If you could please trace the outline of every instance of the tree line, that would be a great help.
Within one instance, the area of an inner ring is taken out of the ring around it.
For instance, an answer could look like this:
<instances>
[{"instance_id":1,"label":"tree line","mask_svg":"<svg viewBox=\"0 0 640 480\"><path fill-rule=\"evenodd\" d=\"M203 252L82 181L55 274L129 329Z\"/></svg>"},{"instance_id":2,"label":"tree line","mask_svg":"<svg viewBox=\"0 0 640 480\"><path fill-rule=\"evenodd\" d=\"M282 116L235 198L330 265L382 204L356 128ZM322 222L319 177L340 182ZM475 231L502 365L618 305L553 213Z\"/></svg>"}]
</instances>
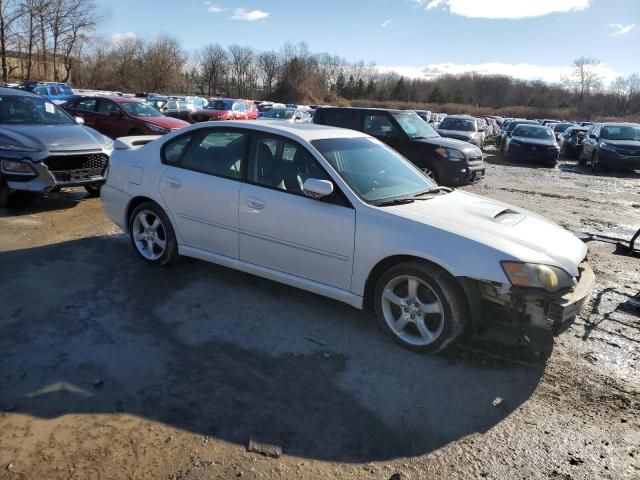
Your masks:
<instances>
[{"instance_id":1,"label":"tree line","mask_svg":"<svg viewBox=\"0 0 640 480\"><path fill-rule=\"evenodd\" d=\"M260 51L248 46L211 43L194 52L187 52L178 39L166 33L153 38L124 37L116 40L100 37L95 30L107 14L100 10L94 0L0 0L0 51L3 81L10 79L16 66L6 59L16 50L26 66L22 71L23 79L71 81L80 88L128 92L152 92L170 94L195 94L208 97L223 96L273 100L287 103L364 104L426 106L437 110L439 106L463 105L465 109L536 112L543 116L546 112L563 111L586 118L640 115L640 76L636 74L618 78L606 87L598 72L599 60L584 56L574 61L572 71L557 84L516 79L502 75L485 75L470 73L415 79L403 77L395 73L382 73L374 63L350 62L336 55L311 52L305 43L287 43L278 51ZM46 68L35 69L36 63Z\"/></svg>"}]
</instances>

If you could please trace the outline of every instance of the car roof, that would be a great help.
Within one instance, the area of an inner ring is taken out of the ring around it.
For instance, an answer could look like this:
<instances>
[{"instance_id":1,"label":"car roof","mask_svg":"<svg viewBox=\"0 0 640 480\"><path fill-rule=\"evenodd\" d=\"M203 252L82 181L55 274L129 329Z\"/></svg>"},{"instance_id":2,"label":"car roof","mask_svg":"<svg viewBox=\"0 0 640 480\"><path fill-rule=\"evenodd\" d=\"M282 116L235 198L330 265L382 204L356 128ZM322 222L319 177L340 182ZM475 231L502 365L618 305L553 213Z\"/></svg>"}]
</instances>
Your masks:
<instances>
[{"instance_id":1,"label":"car roof","mask_svg":"<svg viewBox=\"0 0 640 480\"><path fill-rule=\"evenodd\" d=\"M415 111L408 110L392 109L379 108L357 107L321 107L317 110L340 110L359 111L363 111L386 112L402 114L408 114L415 113Z\"/></svg>"},{"instance_id":2,"label":"car roof","mask_svg":"<svg viewBox=\"0 0 640 480\"><path fill-rule=\"evenodd\" d=\"M626 126L639 127L640 125L639 123L627 122L609 122L605 123L603 123L600 125L604 127L615 126Z\"/></svg>"},{"instance_id":3,"label":"car roof","mask_svg":"<svg viewBox=\"0 0 640 480\"><path fill-rule=\"evenodd\" d=\"M20 89L14 88L0 87L0 95L5 95L28 96L33 96L41 98L44 98L27 90Z\"/></svg>"},{"instance_id":4,"label":"car roof","mask_svg":"<svg viewBox=\"0 0 640 480\"><path fill-rule=\"evenodd\" d=\"M309 123L290 123L279 120L266 120L260 119L256 120L225 122L207 122L205 125L201 124L196 124L201 126L227 128L237 126L254 130L277 134L285 133L303 140L309 142L314 140L336 138L358 138L369 137L364 133L354 130L322 125Z\"/></svg>"}]
</instances>

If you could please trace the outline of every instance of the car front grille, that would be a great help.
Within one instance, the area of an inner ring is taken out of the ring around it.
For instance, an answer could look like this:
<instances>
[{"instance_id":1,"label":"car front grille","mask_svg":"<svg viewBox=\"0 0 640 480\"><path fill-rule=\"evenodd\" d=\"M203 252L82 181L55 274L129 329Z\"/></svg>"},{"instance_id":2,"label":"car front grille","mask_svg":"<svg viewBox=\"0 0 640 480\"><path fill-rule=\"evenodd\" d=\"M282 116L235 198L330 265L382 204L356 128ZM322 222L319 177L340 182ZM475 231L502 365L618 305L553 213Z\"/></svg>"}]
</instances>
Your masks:
<instances>
[{"instance_id":1,"label":"car front grille","mask_svg":"<svg viewBox=\"0 0 640 480\"><path fill-rule=\"evenodd\" d=\"M470 166L480 166L483 164L483 160L482 156L477 156L475 157L470 157L468 158L468 162Z\"/></svg>"},{"instance_id":2,"label":"car front grille","mask_svg":"<svg viewBox=\"0 0 640 480\"><path fill-rule=\"evenodd\" d=\"M640 150L634 150L619 148L615 149L619 155L626 156L640 156Z\"/></svg>"},{"instance_id":3,"label":"car front grille","mask_svg":"<svg viewBox=\"0 0 640 480\"><path fill-rule=\"evenodd\" d=\"M108 156L105 154L98 154L70 155L48 157L42 162L51 172L57 182L64 183L68 183L88 181L104 175L108 161Z\"/></svg>"}]
</instances>

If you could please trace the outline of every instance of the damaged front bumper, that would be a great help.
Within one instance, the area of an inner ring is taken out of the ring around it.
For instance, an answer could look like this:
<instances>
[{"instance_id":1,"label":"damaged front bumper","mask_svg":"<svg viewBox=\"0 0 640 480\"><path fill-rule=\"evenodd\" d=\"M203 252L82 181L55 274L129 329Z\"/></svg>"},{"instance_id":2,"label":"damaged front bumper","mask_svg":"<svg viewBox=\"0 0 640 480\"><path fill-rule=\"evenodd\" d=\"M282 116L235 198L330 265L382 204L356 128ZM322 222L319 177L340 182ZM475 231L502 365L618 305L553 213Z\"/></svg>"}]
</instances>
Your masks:
<instances>
[{"instance_id":1,"label":"damaged front bumper","mask_svg":"<svg viewBox=\"0 0 640 480\"><path fill-rule=\"evenodd\" d=\"M533 326L549 330L556 329L574 320L581 310L590 300L595 284L595 276L592 270L585 262L579 265L580 274L573 289L567 292L556 294L550 294L530 289L518 289L507 285L482 288L482 297L486 300L502 305L512 319L528 322Z\"/></svg>"}]
</instances>

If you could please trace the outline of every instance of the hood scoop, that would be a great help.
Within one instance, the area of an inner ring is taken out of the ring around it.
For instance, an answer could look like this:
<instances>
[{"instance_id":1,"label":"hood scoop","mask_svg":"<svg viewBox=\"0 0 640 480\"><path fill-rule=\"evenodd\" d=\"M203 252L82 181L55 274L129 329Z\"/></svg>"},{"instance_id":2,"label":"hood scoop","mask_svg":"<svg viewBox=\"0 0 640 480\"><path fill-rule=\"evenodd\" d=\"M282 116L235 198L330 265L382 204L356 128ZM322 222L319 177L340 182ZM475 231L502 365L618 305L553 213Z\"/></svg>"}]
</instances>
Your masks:
<instances>
[{"instance_id":1,"label":"hood scoop","mask_svg":"<svg viewBox=\"0 0 640 480\"><path fill-rule=\"evenodd\" d=\"M514 226L519 223L527 217L525 215L512 209L507 208L498 212L498 213L493 216L493 221L502 225L509 226Z\"/></svg>"}]
</instances>

